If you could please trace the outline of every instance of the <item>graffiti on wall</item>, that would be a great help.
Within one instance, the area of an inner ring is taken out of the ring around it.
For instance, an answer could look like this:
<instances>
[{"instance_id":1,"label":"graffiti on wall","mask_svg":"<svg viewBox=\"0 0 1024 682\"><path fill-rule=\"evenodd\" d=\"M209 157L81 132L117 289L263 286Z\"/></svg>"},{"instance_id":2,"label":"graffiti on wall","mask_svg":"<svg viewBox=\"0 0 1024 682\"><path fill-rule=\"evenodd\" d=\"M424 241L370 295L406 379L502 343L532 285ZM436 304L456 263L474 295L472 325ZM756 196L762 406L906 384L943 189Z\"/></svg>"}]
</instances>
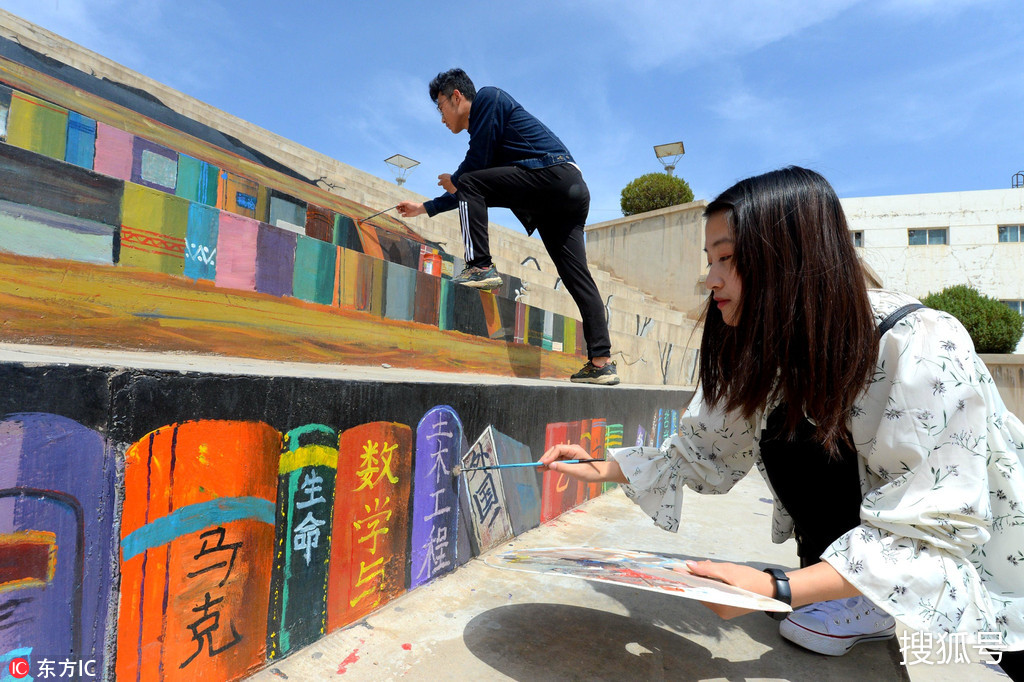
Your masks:
<instances>
[{"instance_id":1,"label":"graffiti on wall","mask_svg":"<svg viewBox=\"0 0 1024 682\"><path fill-rule=\"evenodd\" d=\"M456 562L459 502L457 480L453 473L458 455L466 449L461 421L453 409L447 406L437 406L427 412L417 426L414 487L415 495L410 536L410 589L424 584L452 569Z\"/></svg>"},{"instance_id":2,"label":"graffiti on wall","mask_svg":"<svg viewBox=\"0 0 1024 682\"><path fill-rule=\"evenodd\" d=\"M545 424L531 417L515 420L537 426L513 428L514 437L495 426L507 409L497 400L493 412L477 413L478 399L462 397L462 409L434 401L402 411L402 421L374 420L395 397L361 413L360 423L333 425L329 415L344 419L359 403L376 404L385 395L407 396L406 388L346 388L347 382L288 382L277 407L260 407L268 391L255 388L252 378L202 379L41 368L18 370L0 365L8 389L0 404L9 414L0 421L0 657L17 657L60 674L64 662L78 664L72 679L237 679L373 612L400 594L448 574L489 547L498 532L481 526L501 514L500 538L511 538L537 526L551 509L570 509L601 491L593 486L570 488L530 467L495 470L490 481L452 473L457 462L530 463L550 439L574 439L598 454L601 444L620 445L624 420L601 417ZM637 414L630 404L629 429L642 422L670 427L679 417L669 409ZM40 411L10 412L17 403L36 409L46 403L81 419ZM470 446L465 427L467 409L475 428L479 435ZM295 426L290 415L308 413L320 419ZM160 424L163 411L184 417ZM451 386L441 385L436 395L450 394Z\"/></svg>"},{"instance_id":3,"label":"graffiti on wall","mask_svg":"<svg viewBox=\"0 0 1024 682\"><path fill-rule=\"evenodd\" d=\"M187 154L8 87L10 104L5 109L6 144L0 147L0 251L21 256L67 259L95 265L120 266L177 277L194 282L207 281L219 288L265 294L347 310L366 312L383 319L421 322L440 329L578 355L584 345L575 320L515 300L523 282L509 275L500 289L490 293L457 286L423 271L426 257L436 253L449 260L445 271L457 271L462 265L407 230L401 233L290 195L200 158L202 146Z\"/></svg>"},{"instance_id":4,"label":"graffiti on wall","mask_svg":"<svg viewBox=\"0 0 1024 682\"><path fill-rule=\"evenodd\" d=\"M107 667L106 644L112 633L107 629L116 603L115 536L115 458L99 433L61 416L42 413L10 414L0 422L0 564L0 653L20 650L23 657L51 661L54 666L65 660L92 660L94 668L102 671Z\"/></svg>"},{"instance_id":5,"label":"graffiti on wall","mask_svg":"<svg viewBox=\"0 0 1024 682\"><path fill-rule=\"evenodd\" d=\"M121 530L121 605L118 621L117 679L194 679L199 671L224 680L260 664L264 657L275 528L278 461L281 455L281 433L263 423L204 420L161 427L130 447L125 456L125 486Z\"/></svg>"}]
</instances>

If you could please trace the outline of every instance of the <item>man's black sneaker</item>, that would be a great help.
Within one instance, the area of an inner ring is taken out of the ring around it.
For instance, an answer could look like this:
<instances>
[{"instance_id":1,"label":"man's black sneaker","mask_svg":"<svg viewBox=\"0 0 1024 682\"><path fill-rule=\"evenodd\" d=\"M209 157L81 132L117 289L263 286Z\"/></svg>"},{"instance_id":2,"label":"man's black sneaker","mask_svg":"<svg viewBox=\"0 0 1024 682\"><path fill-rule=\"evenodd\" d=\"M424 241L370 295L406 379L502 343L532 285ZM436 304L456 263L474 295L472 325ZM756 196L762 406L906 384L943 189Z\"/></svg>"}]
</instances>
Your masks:
<instances>
[{"instance_id":1,"label":"man's black sneaker","mask_svg":"<svg viewBox=\"0 0 1024 682\"><path fill-rule=\"evenodd\" d=\"M615 385L619 383L620 379L616 371L616 367L615 363L610 361L600 368L588 361L581 370L571 376L570 381L578 383L588 383L604 385Z\"/></svg>"},{"instance_id":2,"label":"man's black sneaker","mask_svg":"<svg viewBox=\"0 0 1024 682\"><path fill-rule=\"evenodd\" d=\"M474 288L485 290L490 290L498 288L502 285L502 280L493 265L486 268L474 267L468 267L464 269L460 275L452 279L452 283L461 284Z\"/></svg>"}]
</instances>

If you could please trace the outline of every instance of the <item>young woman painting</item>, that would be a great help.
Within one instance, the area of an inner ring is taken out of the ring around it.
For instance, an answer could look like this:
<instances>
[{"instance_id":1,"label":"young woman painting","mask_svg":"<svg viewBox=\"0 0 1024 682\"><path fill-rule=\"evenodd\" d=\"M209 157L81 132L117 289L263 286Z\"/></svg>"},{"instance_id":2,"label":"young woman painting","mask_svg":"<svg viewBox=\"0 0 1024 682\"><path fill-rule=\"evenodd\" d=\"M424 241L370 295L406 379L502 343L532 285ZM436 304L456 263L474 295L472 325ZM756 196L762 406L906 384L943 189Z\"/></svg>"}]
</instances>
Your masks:
<instances>
[{"instance_id":1,"label":"young woman painting","mask_svg":"<svg viewBox=\"0 0 1024 682\"><path fill-rule=\"evenodd\" d=\"M857 642L893 636L895 615L909 628L935 633L968 633L972 640L1002 645L1002 666L1017 680L1024 657L1024 427L1005 407L968 334L956 319L897 293L867 290L838 197L824 178L810 170L792 167L740 181L711 202L705 211L709 298L701 346L699 387L676 432L658 448L633 447L610 451L608 462L561 464L557 460L589 457L579 446L557 445L544 454L540 463L584 481L615 481L661 528L676 531L684 486L703 493L725 493L756 465L774 494L773 541L796 537L801 568L770 573L747 565L707 561L691 562L692 572L777 598L789 597L796 610L781 623L781 635L821 654L841 655ZM739 616L744 610L711 605L723 617Z\"/></svg>"}]
</instances>

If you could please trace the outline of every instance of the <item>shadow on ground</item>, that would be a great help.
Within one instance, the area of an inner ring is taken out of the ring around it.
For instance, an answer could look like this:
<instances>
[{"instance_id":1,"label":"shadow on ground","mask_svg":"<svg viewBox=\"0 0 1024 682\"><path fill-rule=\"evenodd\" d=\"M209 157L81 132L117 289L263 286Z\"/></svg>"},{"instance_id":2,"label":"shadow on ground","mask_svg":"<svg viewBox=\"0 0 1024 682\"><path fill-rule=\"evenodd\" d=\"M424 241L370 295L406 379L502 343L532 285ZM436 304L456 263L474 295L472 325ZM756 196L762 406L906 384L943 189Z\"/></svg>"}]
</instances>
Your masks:
<instances>
[{"instance_id":1,"label":"shadow on ground","mask_svg":"<svg viewBox=\"0 0 1024 682\"><path fill-rule=\"evenodd\" d=\"M516 604L491 609L473 618L463 631L464 644L477 658L504 675L517 680L690 680L713 679L740 680L759 678L817 682L827 677L829 682L877 680L908 680L896 640L859 645L842 657L828 657L809 652L789 643L778 634L778 622L756 613L725 622L696 601L643 590L593 582L594 591L618 603L629 616L602 610L554 603Z\"/></svg>"}]
</instances>

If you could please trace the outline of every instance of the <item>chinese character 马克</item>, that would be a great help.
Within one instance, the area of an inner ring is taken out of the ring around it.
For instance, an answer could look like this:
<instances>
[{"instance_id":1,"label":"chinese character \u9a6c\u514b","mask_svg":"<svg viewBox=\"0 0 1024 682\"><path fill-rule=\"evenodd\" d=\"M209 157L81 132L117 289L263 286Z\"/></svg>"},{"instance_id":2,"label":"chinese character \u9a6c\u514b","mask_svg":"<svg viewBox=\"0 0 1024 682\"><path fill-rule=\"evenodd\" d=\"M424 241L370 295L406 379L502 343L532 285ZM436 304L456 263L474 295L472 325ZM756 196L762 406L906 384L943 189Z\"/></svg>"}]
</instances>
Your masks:
<instances>
[{"instance_id":1,"label":"chinese character \u9a6c\u514b","mask_svg":"<svg viewBox=\"0 0 1024 682\"><path fill-rule=\"evenodd\" d=\"M179 666L180 670L184 668L196 658L203 650L204 642L207 646L207 652L210 657L217 655L237 644L243 638L234 628L233 623L229 624L233 638L225 644L219 647L214 647L213 636L220 626L220 610L210 611L213 607L223 602L223 598L211 599L210 593L206 591L204 603L191 609L193 613L201 613L197 620L186 626L192 633L192 638L197 646L196 651Z\"/></svg>"},{"instance_id":2,"label":"chinese character \u9a6c\u514b","mask_svg":"<svg viewBox=\"0 0 1024 682\"><path fill-rule=\"evenodd\" d=\"M326 498L315 494L322 490L323 478L316 474L315 470L306 474L300 487L309 498L305 500L296 502L296 509L304 509L313 505L322 503L326 503Z\"/></svg>"},{"instance_id":3,"label":"chinese character \u9a6c\u514b","mask_svg":"<svg viewBox=\"0 0 1024 682\"><path fill-rule=\"evenodd\" d=\"M222 527L218 527L207 531L198 536L203 540L201 549L193 558L197 561L203 557L218 552L230 551L230 556L229 560L213 563L199 570L187 574L190 579L207 572L220 568L227 568L219 586L223 586L230 575L238 549L242 546L242 542L224 544L226 530ZM206 539L216 535L216 543L211 547Z\"/></svg>"},{"instance_id":4,"label":"chinese character \u9a6c\u514b","mask_svg":"<svg viewBox=\"0 0 1024 682\"><path fill-rule=\"evenodd\" d=\"M375 488L384 477L393 484L398 482L398 478L391 472L391 461L399 444L390 445L385 442L382 447L378 444L368 440L364 446L359 470L355 474L362 480L356 491L366 488Z\"/></svg>"},{"instance_id":5,"label":"chinese character \u9a6c\u514b","mask_svg":"<svg viewBox=\"0 0 1024 682\"><path fill-rule=\"evenodd\" d=\"M368 504L364 506L368 516L353 522L353 527L357 530L362 530L365 525L367 534L357 539L357 543L363 543L369 540L371 544L368 551L372 554L376 554L377 548L377 537L389 533L389 528L380 526L383 522L387 522L392 517L392 510L387 508L391 499L387 496L382 504L379 498L375 498L373 510Z\"/></svg>"},{"instance_id":6,"label":"chinese character \u9a6c\u514b","mask_svg":"<svg viewBox=\"0 0 1024 682\"><path fill-rule=\"evenodd\" d=\"M311 512L307 512L307 515L303 521L293 529L293 549L297 551L304 550L305 560L308 567L311 560L311 549L318 547L320 532L319 527L325 525L326 521L316 519Z\"/></svg>"},{"instance_id":7,"label":"chinese character \u9a6c\u514b","mask_svg":"<svg viewBox=\"0 0 1024 682\"><path fill-rule=\"evenodd\" d=\"M429 540L423 546L426 551L424 560L416 577L418 579L424 577L430 578L439 571L450 566L451 561L447 554L448 540L448 528L443 526L436 526L432 528Z\"/></svg>"}]
</instances>

